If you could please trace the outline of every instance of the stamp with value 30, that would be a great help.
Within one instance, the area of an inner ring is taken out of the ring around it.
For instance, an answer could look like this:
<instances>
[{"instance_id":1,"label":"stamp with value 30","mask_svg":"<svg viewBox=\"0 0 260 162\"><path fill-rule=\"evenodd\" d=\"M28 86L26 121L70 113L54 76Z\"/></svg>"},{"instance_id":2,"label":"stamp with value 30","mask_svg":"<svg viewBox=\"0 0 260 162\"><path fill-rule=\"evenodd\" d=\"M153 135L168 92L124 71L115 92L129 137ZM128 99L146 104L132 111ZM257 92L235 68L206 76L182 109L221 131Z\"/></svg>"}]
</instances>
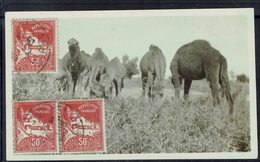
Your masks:
<instances>
[{"instance_id":1,"label":"stamp with value 30","mask_svg":"<svg viewBox=\"0 0 260 162\"><path fill-rule=\"evenodd\" d=\"M61 137L61 152L66 153L70 152L83 153L90 153L105 152L104 130L103 117L103 100L91 100L83 101L77 100L75 101L60 101L60 105Z\"/></svg>"},{"instance_id":2,"label":"stamp with value 30","mask_svg":"<svg viewBox=\"0 0 260 162\"><path fill-rule=\"evenodd\" d=\"M14 71L19 72L36 72L40 71L47 72L52 72L56 71L56 20L51 19L49 20L12 20L13 32L13 55Z\"/></svg>"},{"instance_id":3,"label":"stamp with value 30","mask_svg":"<svg viewBox=\"0 0 260 162\"><path fill-rule=\"evenodd\" d=\"M56 118L55 113L56 115L56 105L55 101L33 101L31 102L14 102L13 106L14 110L14 116L15 138L15 153L40 153L57 152L57 147Z\"/></svg>"}]
</instances>

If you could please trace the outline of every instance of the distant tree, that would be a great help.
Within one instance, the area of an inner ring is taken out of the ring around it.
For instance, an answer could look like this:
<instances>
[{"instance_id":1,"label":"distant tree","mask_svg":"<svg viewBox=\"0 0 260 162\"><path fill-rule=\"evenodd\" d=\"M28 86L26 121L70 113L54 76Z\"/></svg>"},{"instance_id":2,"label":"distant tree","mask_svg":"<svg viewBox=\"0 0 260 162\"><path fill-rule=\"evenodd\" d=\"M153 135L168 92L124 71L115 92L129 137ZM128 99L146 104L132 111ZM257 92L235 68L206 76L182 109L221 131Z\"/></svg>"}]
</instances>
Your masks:
<instances>
[{"instance_id":1,"label":"distant tree","mask_svg":"<svg viewBox=\"0 0 260 162\"><path fill-rule=\"evenodd\" d=\"M236 75L238 76L236 77L238 82L245 82L243 83L248 82L249 82L249 78L244 74L238 74L240 75Z\"/></svg>"}]
</instances>

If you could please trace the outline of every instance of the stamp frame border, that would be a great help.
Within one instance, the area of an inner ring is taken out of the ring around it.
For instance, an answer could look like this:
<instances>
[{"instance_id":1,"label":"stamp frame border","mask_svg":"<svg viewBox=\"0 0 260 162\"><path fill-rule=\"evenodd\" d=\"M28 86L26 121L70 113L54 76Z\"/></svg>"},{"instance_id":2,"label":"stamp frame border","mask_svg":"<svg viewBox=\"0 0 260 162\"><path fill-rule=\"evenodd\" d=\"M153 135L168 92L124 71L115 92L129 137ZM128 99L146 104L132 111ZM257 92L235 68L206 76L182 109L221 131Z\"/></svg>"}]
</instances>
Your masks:
<instances>
[{"instance_id":1,"label":"stamp frame border","mask_svg":"<svg viewBox=\"0 0 260 162\"><path fill-rule=\"evenodd\" d=\"M240 152L227 152L205 153L173 153L151 154L110 154L102 155L104 154L95 155L89 154L87 159L91 160L112 159L116 160L123 159L208 159L206 158L215 159L249 159L257 158L258 152L257 137L257 133L256 94L256 85L255 44L254 21L254 10L251 8L230 9L226 8L224 9L202 9L176 10L170 9L158 10L147 10L139 11L141 10L109 11L82 11L78 12L76 11L72 12L67 11L63 12L54 12L56 11L42 12L9 12L5 14L6 19L5 23L6 31L6 56L9 56L8 52L10 53L11 48L9 40L11 35L10 26L10 22L11 18L44 17L50 17L54 15L59 19L67 18L90 17L103 17L106 13L105 17L124 17L124 15L139 16L141 12L143 16L159 16L175 14L177 16L196 16L200 16L206 12L208 16L216 15L235 16L244 16L248 18L248 43L250 48L248 52L249 56L250 67L249 71L250 83L250 124L251 144L252 148L251 152L242 153ZM12 140L7 138L6 147L6 156L7 160L50 160L54 158L61 160L82 160L86 159L86 155L71 156L71 155L63 156L65 155L54 155L50 158L48 155L29 156L31 155L17 156L12 153ZM10 109L12 103L11 99L12 95L12 91L6 91L6 126L13 128L10 122L12 113ZM9 64L11 58L6 57L6 82L11 83L11 78L12 71ZM7 84L7 89L12 88L12 84ZM12 133L12 130L7 130L5 134Z\"/></svg>"},{"instance_id":2,"label":"stamp frame border","mask_svg":"<svg viewBox=\"0 0 260 162\"><path fill-rule=\"evenodd\" d=\"M13 120L12 118L13 124L13 133L12 137L13 145L13 154L16 155L54 155L59 154L59 150L60 146L59 145L59 141L58 143L60 136L59 138L58 127L58 108L57 101L55 100L30 100L26 101L14 101L12 103ZM16 140L15 135L16 131L15 122L15 112L14 104L15 102L18 103L24 103L29 102L27 103L34 102L54 102L55 106L54 108L55 114L55 126L56 132L55 136L56 140L55 142L56 146L56 150L52 152L20 152L16 152Z\"/></svg>"},{"instance_id":3,"label":"stamp frame border","mask_svg":"<svg viewBox=\"0 0 260 162\"><path fill-rule=\"evenodd\" d=\"M59 19L56 17L48 17L43 18L12 18L11 21L11 48L12 46L11 55L12 73L23 73L27 74L44 73L56 73L58 69L58 58L59 50L58 44L59 46L58 39L58 27ZM54 32L54 44L55 50L54 48L55 57L54 55L55 61L55 70L49 71L40 71L42 70L36 71L17 71L15 70L14 57L14 27L14 21L17 21L15 20L20 21L41 21L54 20L55 27Z\"/></svg>"},{"instance_id":4,"label":"stamp frame border","mask_svg":"<svg viewBox=\"0 0 260 162\"><path fill-rule=\"evenodd\" d=\"M100 98L95 98L97 99L76 99L62 100L58 100L58 105L59 117L59 121L60 123L58 124L59 128L59 137L60 150L59 150L61 155L75 155L79 154L84 155L96 154L98 155L102 154L106 154L107 150L106 135L105 114L105 104L104 99ZM81 101L94 101L96 100L100 100L102 104L102 112L101 110L102 118L102 122L103 138L102 136L103 142L103 150L105 151L98 151L80 152L62 152L62 141L61 136L62 138L61 123L61 109L60 102L66 101L64 102Z\"/></svg>"}]
</instances>

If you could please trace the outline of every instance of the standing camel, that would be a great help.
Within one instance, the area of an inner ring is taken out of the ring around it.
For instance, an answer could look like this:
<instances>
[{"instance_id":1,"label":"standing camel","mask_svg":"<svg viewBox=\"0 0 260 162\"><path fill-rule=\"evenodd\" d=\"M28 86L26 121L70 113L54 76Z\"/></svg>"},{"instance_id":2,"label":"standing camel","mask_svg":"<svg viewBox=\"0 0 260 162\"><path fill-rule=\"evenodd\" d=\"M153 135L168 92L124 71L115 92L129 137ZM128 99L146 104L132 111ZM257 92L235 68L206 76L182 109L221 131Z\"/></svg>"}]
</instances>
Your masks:
<instances>
[{"instance_id":1,"label":"standing camel","mask_svg":"<svg viewBox=\"0 0 260 162\"><path fill-rule=\"evenodd\" d=\"M230 93L230 88L229 79L227 71L227 62L224 56L221 55L219 51L212 47L207 41L203 40L196 40L184 45L178 49L171 63L170 68L172 75L172 82L174 86L175 90L175 96L178 97L180 96L180 90L183 78L184 80L184 99L187 100L189 95L189 91L191 86L192 80L200 80L205 78L209 81L213 99L213 105L221 104L220 103L218 95L219 93L219 89L218 87L220 83L222 91L225 95L230 107L230 115L233 111L233 100Z\"/></svg>"},{"instance_id":2,"label":"standing camel","mask_svg":"<svg viewBox=\"0 0 260 162\"><path fill-rule=\"evenodd\" d=\"M100 81L102 86L105 87L105 92L106 96L112 96L112 90L113 86L112 85L114 84L116 95L117 96L124 86L124 84L123 82L125 78L130 78L134 75L139 74L139 70L137 69L138 65L137 66L138 58L133 58L135 59L129 60L128 59L123 63L121 63L118 57L114 57L109 63L106 69L106 73L102 75L101 76L101 81Z\"/></svg>"},{"instance_id":3,"label":"standing camel","mask_svg":"<svg viewBox=\"0 0 260 162\"><path fill-rule=\"evenodd\" d=\"M75 92L75 88L78 81L79 82L79 86L81 86L80 83L81 73L84 71L86 71L87 65L88 63L89 65L90 55L85 53L84 51L80 51L79 43L75 38L71 38L68 42L68 46L69 52L62 58L61 63L62 69L64 72L66 76L65 77L70 79L71 80L73 85L72 88L72 95L74 96Z\"/></svg>"},{"instance_id":4,"label":"standing camel","mask_svg":"<svg viewBox=\"0 0 260 162\"><path fill-rule=\"evenodd\" d=\"M144 55L140 61L141 76L142 82L143 91L143 95L145 95L146 91L146 87L148 84L148 96L150 97L154 97L158 95L162 97L163 97L164 89L163 82L165 78L166 64L166 60L164 55L163 54L161 49L155 45L151 44L149 48L149 51ZM149 80L153 81L152 82L147 84L148 79Z\"/></svg>"}]
</instances>

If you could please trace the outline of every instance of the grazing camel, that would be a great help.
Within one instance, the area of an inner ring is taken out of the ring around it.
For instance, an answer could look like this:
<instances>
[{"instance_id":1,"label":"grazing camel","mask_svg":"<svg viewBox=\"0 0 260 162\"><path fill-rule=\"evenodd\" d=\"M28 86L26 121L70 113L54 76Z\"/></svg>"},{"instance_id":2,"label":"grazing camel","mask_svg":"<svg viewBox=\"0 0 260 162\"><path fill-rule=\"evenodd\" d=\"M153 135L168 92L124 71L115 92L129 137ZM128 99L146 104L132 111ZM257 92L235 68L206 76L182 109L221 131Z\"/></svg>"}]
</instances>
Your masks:
<instances>
[{"instance_id":1,"label":"grazing camel","mask_svg":"<svg viewBox=\"0 0 260 162\"><path fill-rule=\"evenodd\" d=\"M138 65L137 64L138 59L136 58L135 58L131 60L126 60L126 62L122 63L120 61L118 57L114 57L109 63L106 69L106 73L102 75L101 76L101 80L100 82L103 87L104 87L106 96L112 96L112 90L113 84L114 84L116 95L117 96L124 86L124 84L123 82L125 78L130 78L134 75L139 74L139 70L137 68ZM119 85L120 83L120 87Z\"/></svg>"},{"instance_id":2,"label":"grazing camel","mask_svg":"<svg viewBox=\"0 0 260 162\"><path fill-rule=\"evenodd\" d=\"M146 93L146 91L147 81L150 80L153 82L149 84L149 81L148 84L148 88L149 88L148 92L148 96L150 97L154 97L158 95L162 97L163 97L164 89L164 87L163 82L165 78L166 64L166 60L164 55L163 54L161 49L155 45L151 44L149 48L149 50L142 58L140 62L141 75L143 91L143 95L147 94Z\"/></svg>"},{"instance_id":3,"label":"grazing camel","mask_svg":"<svg viewBox=\"0 0 260 162\"><path fill-rule=\"evenodd\" d=\"M188 100L189 91L191 86L192 80L200 80L205 78L209 81L213 99L213 105L220 104L218 95L219 91L218 86L221 85L222 90L225 95L230 107L230 115L233 111L233 100L230 93L230 88L229 79L227 71L227 62L224 56L221 55L219 51L212 47L208 41L202 40L196 40L184 45L178 49L171 63L170 68L172 75L172 82L174 86L175 90L175 96L178 97L180 96L180 90L182 82L182 79L184 79L184 99Z\"/></svg>"}]
</instances>

